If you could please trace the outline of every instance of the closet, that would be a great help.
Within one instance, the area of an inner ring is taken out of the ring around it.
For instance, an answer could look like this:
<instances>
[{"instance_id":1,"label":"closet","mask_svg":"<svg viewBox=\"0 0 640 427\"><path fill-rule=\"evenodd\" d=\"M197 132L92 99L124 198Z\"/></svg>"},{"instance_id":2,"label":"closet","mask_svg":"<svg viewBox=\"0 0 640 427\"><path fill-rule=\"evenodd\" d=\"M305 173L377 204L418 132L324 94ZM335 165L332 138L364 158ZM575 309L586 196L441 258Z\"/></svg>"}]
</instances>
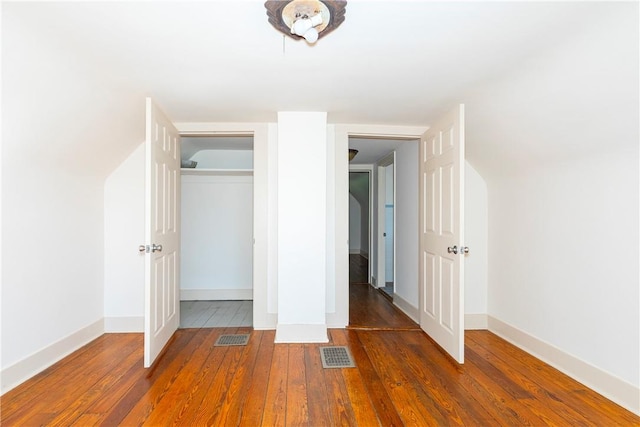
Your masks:
<instances>
[{"instance_id":1,"label":"closet","mask_svg":"<svg viewBox=\"0 0 640 427\"><path fill-rule=\"evenodd\" d=\"M181 153L182 157L181 182L182 189L181 208L181 301L253 300L253 136L183 136Z\"/></svg>"}]
</instances>

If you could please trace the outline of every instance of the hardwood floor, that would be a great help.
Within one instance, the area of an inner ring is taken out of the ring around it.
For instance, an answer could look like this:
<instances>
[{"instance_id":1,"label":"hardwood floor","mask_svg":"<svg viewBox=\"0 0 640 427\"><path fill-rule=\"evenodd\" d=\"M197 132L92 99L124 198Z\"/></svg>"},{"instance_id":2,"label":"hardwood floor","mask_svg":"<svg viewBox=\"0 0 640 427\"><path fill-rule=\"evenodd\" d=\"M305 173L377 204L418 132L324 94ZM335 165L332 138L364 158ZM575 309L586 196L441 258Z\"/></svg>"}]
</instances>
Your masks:
<instances>
[{"instance_id":1,"label":"hardwood floor","mask_svg":"<svg viewBox=\"0 0 640 427\"><path fill-rule=\"evenodd\" d=\"M151 370L142 368L142 334L105 334L1 398L1 426L69 425L86 426L163 426L167 425L318 426L349 425L358 426L447 425L490 426L550 425L561 426L628 426L640 424L639 418L487 331L471 331L466 334L466 363L461 366L455 364L421 331L330 330L331 344L350 346L357 368L323 369L317 344L274 344L274 331L252 331L243 328L181 329L165 353ZM214 347L213 343L221 333L252 333L248 346Z\"/></svg>"},{"instance_id":2,"label":"hardwood floor","mask_svg":"<svg viewBox=\"0 0 640 427\"><path fill-rule=\"evenodd\" d=\"M350 294L349 299L349 328L354 329L370 329L383 330L396 329L419 329L418 325L389 301L380 291L367 284L349 284L349 290Z\"/></svg>"},{"instance_id":3,"label":"hardwood floor","mask_svg":"<svg viewBox=\"0 0 640 427\"><path fill-rule=\"evenodd\" d=\"M349 283L368 283L368 260L364 256L357 254L349 254Z\"/></svg>"},{"instance_id":4,"label":"hardwood floor","mask_svg":"<svg viewBox=\"0 0 640 427\"><path fill-rule=\"evenodd\" d=\"M275 331L253 331L249 328L179 329L165 352L151 369L143 369L143 334L105 334L0 398L0 425L5 426L168 426L330 426L341 425L364 426L525 426L623 426L640 425L640 418L487 331L468 331L465 335L466 364L460 366L454 362L420 330L417 325L368 284L350 285L350 325L348 330L330 329L330 344L274 344ZM352 353L357 368L323 369L319 349L327 345L347 345ZM220 334L251 333L248 346L213 347Z\"/></svg>"}]
</instances>

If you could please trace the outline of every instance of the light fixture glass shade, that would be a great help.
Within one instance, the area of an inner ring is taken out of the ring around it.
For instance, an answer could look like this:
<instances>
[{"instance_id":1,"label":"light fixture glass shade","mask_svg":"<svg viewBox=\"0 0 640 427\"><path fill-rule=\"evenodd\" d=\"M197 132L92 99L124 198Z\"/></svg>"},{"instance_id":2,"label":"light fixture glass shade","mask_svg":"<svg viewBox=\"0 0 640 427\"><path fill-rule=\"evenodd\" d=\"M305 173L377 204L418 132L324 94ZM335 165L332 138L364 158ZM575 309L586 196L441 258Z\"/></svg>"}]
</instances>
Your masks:
<instances>
[{"instance_id":1,"label":"light fixture glass shade","mask_svg":"<svg viewBox=\"0 0 640 427\"><path fill-rule=\"evenodd\" d=\"M352 161L355 156L357 155L358 151L359 150L353 149L349 149L349 152L348 156L349 161Z\"/></svg>"}]
</instances>

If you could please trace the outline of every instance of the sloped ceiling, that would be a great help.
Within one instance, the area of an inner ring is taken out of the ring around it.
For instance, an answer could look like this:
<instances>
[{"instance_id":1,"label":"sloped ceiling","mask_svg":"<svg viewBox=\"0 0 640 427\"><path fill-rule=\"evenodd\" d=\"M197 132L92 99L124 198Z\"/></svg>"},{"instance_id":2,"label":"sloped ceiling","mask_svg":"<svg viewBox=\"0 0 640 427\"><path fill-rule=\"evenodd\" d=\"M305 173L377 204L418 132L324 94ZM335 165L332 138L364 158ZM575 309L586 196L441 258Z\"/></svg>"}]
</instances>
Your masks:
<instances>
[{"instance_id":1,"label":"sloped ceiling","mask_svg":"<svg viewBox=\"0 0 640 427\"><path fill-rule=\"evenodd\" d=\"M344 24L313 46L284 37L268 23L263 1L135 2L2 2L2 30L3 138L12 141L9 153L50 156L98 174L108 174L144 137L144 96L152 96L175 122L275 122L277 111L327 111L330 123L428 125L440 114L460 102L467 103L469 156L489 173L500 159L540 157L559 143L525 134L532 129L552 136L585 128L585 136L601 118L623 121L637 101L637 76L638 12L637 3L579 2L488 2L352 1L348 2ZM572 142L569 151L583 149Z\"/></svg>"}]
</instances>

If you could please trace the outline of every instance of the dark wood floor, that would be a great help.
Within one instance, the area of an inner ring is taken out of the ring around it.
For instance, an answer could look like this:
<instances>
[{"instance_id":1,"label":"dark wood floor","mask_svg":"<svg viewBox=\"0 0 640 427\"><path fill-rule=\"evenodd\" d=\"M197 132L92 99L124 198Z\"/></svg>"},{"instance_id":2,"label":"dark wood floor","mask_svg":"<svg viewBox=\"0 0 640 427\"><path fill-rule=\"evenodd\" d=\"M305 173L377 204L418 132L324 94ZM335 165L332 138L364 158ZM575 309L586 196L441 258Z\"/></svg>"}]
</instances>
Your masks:
<instances>
[{"instance_id":1,"label":"dark wood floor","mask_svg":"<svg viewBox=\"0 0 640 427\"><path fill-rule=\"evenodd\" d=\"M360 283L368 283L368 259L358 254L349 254L349 284Z\"/></svg>"},{"instance_id":2,"label":"dark wood floor","mask_svg":"<svg viewBox=\"0 0 640 427\"><path fill-rule=\"evenodd\" d=\"M166 352L151 371L142 367L142 334L106 334L2 397L1 426L136 426L199 425L286 426L400 426L404 425L433 426L465 425L470 426L629 426L640 424L639 418L487 331L471 331L466 334L466 363L459 367L447 357L420 331L330 330L331 344L348 345L355 359L356 368L322 369L318 344L274 344L274 331L227 328L223 329L180 329ZM248 346L214 347L213 343L221 333L252 333Z\"/></svg>"},{"instance_id":3,"label":"dark wood floor","mask_svg":"<svg viewBox=\"0 0 640 427\"><path fill-rule=\"evenodd\" d=\"M380 291L367 284L350 284L349 289L350 293L349 306L349 328L354 329L372 329L383 330L396 329L405 329L412 330L419 329L418 325L389 301L387 297Z\"/></svg>"}]
</instances>

